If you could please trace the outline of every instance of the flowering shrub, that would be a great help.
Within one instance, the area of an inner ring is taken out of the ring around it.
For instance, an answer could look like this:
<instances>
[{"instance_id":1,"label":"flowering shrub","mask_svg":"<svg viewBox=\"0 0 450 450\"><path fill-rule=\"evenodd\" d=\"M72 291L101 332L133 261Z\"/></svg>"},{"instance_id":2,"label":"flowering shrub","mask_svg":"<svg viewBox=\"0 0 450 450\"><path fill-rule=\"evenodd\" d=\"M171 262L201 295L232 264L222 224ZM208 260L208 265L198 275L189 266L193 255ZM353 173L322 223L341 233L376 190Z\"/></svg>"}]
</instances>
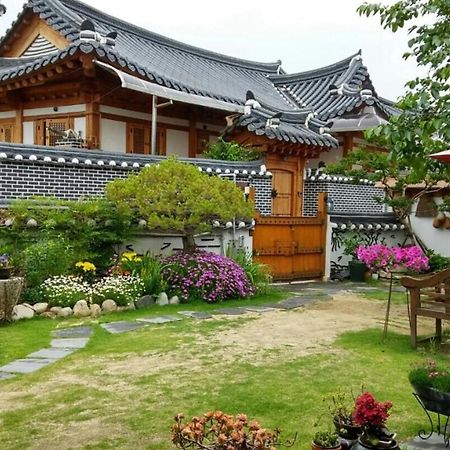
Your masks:
<instances>
[{"instance_id":1,"label":"flowering shrub","mask_svg":"<svg viewBox=\"0 0 450 450\"><path fill-rule=\"evenodd\" d=\"M172 441L176 448L184 449L221 450L262 450L267 449L274 450L276 446L280 446L279 437L281 430L277 429L271 431L262 428L257 421L248 422L246 414L240 414L235 417L225 414L220 411L216 412L209 412L200 417L193 417L190 423L183 423L184 415L178 414L175 418L175 423L172 428ZM295 442L290 442L285 444L291 446Z\"/></svg>"},{"instance_id":2,"label":"flowering shrub","mask_svg":"<svg viewBox=\"0 0 450 450\"><path fill-rule=\"evenodd\" d=\"M409 373L409 379L410 383L419 388L433 388L443 392L450 393L450 367L445 368L440 366L437 366L435 360L429 360L426 362L415 366Z\"/></svg>"},{"instance_id":3,"label":"flowering shrub","mask_svg":"<svg viewBox=\"0 0 450 450\"><path fill-rule=\"evenodd\" d=\"M380 244L375 244L368 246L359 246L356 252L357 258L373 271L377 271L381 269L387 271L403 267L411 271L418 272L429 269L428 260L427 256L422 251L419 247L415 246L403 247L390 247Z\"/></svg>"},{"instance_id":4,"label":"flowering shrub","mask_svg":"<svg viewBox=\"0 0 450 450\"><path fill-rule=\"evenodd\" d=\"M82 280L82 278L77 276L55 276L50 278L49 278L42 283L40 290L42 296L42 300L48 302L49 306L73 307L77 301L82 300L90 301L91 292L89 284Z\"/></svg>"},{"instance_id":5,"label":"flowering shrub","mask_svg":"<svg viewBox=\"0 0 450 450\"><path fill-rule=\"evenodd\" d=\"M392 402L388 401L384 402L378 402L371 393L365 392L358 397L355 402L354 420L356 424L366 428L374 428L378 427L380 428L384 427L385 423L389 416L389 411L392 406Z\"/></svg>"},{"instance_id":6,"label":"flowering shrub","mask_svg":"<svg viewBox=\"0 0 450 450\"><path fill-rule=\"evenodd\" d=\"M100 304L107 299L111 299L116 302L118 306L126 306L143 295L144 287L142 280L138 277L118 275L120 276L106 277L97 282L92 285L91 292L92 302Z\"/></svg>"},{"instance_id":7,"label":"flowering shrub","mask_svg":"<svg viewBox=\"0 0 450 450\"><path fill-rule=\"evenodd\" d=\"M185 301L190 298L196 298L203 299L208 302L216 302L235 297L247 297L253 293L254 289L243 269L236 263L229 258L212 253L201 251L191 253L180 252L163 260L162 279L167 285L171 295L177 295Z\"/></svg>"}]
</instances>

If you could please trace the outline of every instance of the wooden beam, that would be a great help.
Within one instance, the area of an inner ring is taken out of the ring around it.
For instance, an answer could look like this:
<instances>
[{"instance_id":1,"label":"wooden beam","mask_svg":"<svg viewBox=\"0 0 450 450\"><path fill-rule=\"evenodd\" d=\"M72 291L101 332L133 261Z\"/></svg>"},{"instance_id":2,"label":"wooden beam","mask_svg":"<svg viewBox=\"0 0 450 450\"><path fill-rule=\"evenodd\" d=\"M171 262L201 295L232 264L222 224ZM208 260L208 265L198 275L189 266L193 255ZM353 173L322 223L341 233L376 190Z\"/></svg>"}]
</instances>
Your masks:
<instances>
[{"instance_id":1,"label":"wooden beam","mask_svg":"<svg viewBox=\"0 0 450 450\"><path fill-rule=\"evenodd\" d=\"M343 139L343 157L347 157L350 151L351 152L352 150L354 145L353 138L353 134L348 132L349 133L345 133Z\"/></svg>"}]
</instances>

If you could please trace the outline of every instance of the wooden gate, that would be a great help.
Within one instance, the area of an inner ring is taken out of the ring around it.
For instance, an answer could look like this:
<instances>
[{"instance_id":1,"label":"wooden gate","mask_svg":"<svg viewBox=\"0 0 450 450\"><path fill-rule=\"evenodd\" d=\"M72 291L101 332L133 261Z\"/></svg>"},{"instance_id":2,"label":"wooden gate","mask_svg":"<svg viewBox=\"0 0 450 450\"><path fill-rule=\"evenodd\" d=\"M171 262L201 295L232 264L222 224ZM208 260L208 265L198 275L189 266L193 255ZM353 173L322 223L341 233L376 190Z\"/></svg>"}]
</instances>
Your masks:
<instances>
[{"instance_id":1,"label":"wooden gate","mask_svg":"<svg viewBox=\"0 0 450 450\"><path fill-rule=\"evenodd\" d=\"M325 268L326 234L327 219L324 194L319 195L319 210L316 217L260 217L256 219L256 224L253 236L253 247L256 260L269 266L275 280L288 280L320 278L324 276Z\"/></svg>"}]
</instances>

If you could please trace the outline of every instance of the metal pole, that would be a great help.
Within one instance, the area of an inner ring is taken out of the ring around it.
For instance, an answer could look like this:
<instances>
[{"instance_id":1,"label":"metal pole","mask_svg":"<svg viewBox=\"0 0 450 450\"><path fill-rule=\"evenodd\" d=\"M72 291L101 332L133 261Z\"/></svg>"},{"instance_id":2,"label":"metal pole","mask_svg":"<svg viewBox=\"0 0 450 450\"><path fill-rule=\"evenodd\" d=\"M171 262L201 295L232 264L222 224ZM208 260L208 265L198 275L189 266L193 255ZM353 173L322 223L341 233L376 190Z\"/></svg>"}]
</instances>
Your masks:
<instances>
[{"instance_id":1,"label":"metal pole","mask_svg":"<svg viewBox=\"0 0 450 450\"><path fill-rule=\"evenodd\" d=\"M152 111L151 132L151 155L156 155L157 130L157 105L158 97L155 95L153 95L152 100Z\"/></svg>"},{"instance_id":2,"label":"metal pole","mask_svg":"<svg viewBox=\"0 0 450 450\"><path fill-rule=\"evenodd\" d=\"M391 270L390 275L390 279L389 292L387 305L386 312L384 327L383 334L384 341L387 337L390 312L391 301L392 297L393 281L393 274Z\"/></svg>"}]
</instances>

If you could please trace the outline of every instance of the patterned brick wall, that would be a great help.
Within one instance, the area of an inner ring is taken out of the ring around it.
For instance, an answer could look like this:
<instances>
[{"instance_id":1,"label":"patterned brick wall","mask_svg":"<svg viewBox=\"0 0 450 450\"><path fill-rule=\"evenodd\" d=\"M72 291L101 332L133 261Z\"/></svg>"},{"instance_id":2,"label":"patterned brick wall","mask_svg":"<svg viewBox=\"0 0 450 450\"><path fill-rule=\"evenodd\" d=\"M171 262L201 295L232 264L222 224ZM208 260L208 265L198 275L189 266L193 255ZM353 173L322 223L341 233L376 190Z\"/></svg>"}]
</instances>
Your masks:
<instances>
[{"instance_id":1,"label":"patterned brick wall","mask_svg":"<svg viewBox=\"0 0 450 450\"><path fill-rule=\"evenodd\" d=\"M129 166L125 168L120 166L75 164L67 162L55 164L56 163L35 162L23 159L19 161L4 159L0 161L0 203L6 203L9 199L28 198L35 196L51 196L63 199L77 199L85 197L103 196L104 188L109 181L119 178L125 178L131 173L140 170ZM271 199L270 195L272 182L271 177L257 175L250 177L238 176L236 181L248 182L255 187L256 192L255 205L262 215L271 215Z\"/></svg>"},{"instance_id":2,"label":"patterned brick wall","mask_svg":"<svg viewBox=\"0 0 450 450\"><path fill-rule=\"evenodd\" d=\"M356 213L360 214L364 213L373 214L381 213L385 212L385 206L377 202L374 197L383 197L383 189L374 186L370 184L352 184L347 182L331 181L318 181L306 180L304 192L304 216L315 216L317 211L317 200L319 192L327 192L330 200L331 198L333 205L333 211L341 213Z\"/></svg>"}]
</instances>

